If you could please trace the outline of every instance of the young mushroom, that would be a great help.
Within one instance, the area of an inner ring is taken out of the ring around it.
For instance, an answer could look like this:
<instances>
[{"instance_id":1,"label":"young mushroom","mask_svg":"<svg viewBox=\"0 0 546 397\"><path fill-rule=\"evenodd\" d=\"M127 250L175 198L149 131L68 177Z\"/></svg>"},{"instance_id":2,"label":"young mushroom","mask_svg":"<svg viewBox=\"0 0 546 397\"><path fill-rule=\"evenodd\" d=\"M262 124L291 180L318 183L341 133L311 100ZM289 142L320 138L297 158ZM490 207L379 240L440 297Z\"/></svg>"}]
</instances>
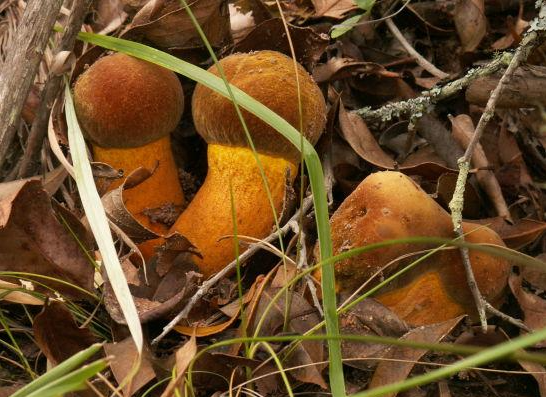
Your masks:
<instances>
[{"instance_id":1,"label":"young mushroom","mask_svg":"<svg viewBox=\"0 0 546 397\"><path fill-rule=\"evenodd\" d=\"M74 88L75 106L78 120L87 139L91 141L95 161L107 163L115 168L123 170L126 177L139 167L143 167L153 171L152 175L141 183L124 191L124 202L127 209L139 222L153 231L161 234L168 231L169 226L155 221L148 216L148 210L182 206L184 198L178 177L178 172L171 149L170 134L175 128L181 117L184 105L184 96L180 82L174 73L157 65L120 53L116 53L101 58L86 70L78 79ZM112 184L109 189L117 188L124 180L120 180Z\"/></svg>"},{"instance_id":2,"label":"young mushroom","mask_svg":"<svg viewBox=\"0 0 546 397\"><path fill-rule=\"evenodd\" d=\"M332 240L335 254L354 248L394 239L422 236L449 238L455 237L450 215L408 177L401 173L388 171L375 173L367 177L345 200L331 218ZM439 251L380 290L374 297L394 311L409 324L420 325L441 322L463 314L476 315L475 304L466 280L465 271L458 248ZM409 254L435 247L435 244L396 244L354 256L336 263L335 268L338 291L352 292L379 270L398 258L403 259L384 269L381 274L387 276L418 258ZM501 303L511 267L505 259L470 249L470 259L479 289L487 301L494 305ZM471 243L505 246L499 236L489 228L469 223L464 223L465 240Z\"/></svg>"},{"instance_id":3,"label":"young mushroom","mask_svg":"<svg viewBox=\"0 0 546 397\"><path fill-rule=\"evenodd\" d=\"M233 238L221 239L234 234L232 216L231 191L237 222L237 235L264 238L273 230L274 218L259 169L233 104L227 99L198 83L192 99L192 111L195 127L208 144L208 172L202 187L171 229L184 235L201 253L203 259L195 257L196 264L206 277L218 272L234 258ZM275 51L258 51L260 52L235 54L224 58L220 63L228 81L271 109L289 122L296 129L300 130L300 116L294 62L291 58ZM283 203L286 183L295 179L300 158L300 152L275 130L252 114L242 111L268 183L275 211L279 214ZM313 145L317 141L325 125L326 117L326 108L324 99L319 88L302 66L297 64L301 98L302 133ZM217 68L213 66L208 70L218 76Z\"/></svg>"}]
</instances>

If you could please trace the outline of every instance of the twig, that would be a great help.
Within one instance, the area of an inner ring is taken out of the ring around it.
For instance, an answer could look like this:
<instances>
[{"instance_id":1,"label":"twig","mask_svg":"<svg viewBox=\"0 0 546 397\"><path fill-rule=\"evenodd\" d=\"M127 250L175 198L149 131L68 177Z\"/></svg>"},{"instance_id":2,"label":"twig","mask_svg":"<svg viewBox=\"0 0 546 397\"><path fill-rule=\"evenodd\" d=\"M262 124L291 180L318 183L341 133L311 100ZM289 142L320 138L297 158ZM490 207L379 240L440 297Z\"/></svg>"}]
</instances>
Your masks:
<instances>
[{"instance_id":1,"label":"twig","mask_svg":"<svg viewBox=\"0 0 546 397\"><path fill-rule=\"evenodd\" d=\"M496 72L509 63L512 57L511 52L506 52L494 58L491 62L484 66L470 70L461 78L448 83L441 87L436 87L423 92L421 96L404 101L389 103L374 111L368 107L353 111L368 121L387 121L397 117L401 117L410 114L416 116L427 113L431 110L433 105L438 102L454 95L478 78L490 75Z\"/></svg>"},{"instance_id":2,"label":"twig","mask_svg":"<svg viewBox=\"0 0 546 397\"><path fill-rule=\"evenodd\" d=\"M408 54L414 58L418 65L422 67L431 74L441 79L446 79L450 75L442 71L435 66L418 53L413 47L406 39L394 23L391 17L385 21L388 28L393 35L400 43L404 48Z\"/></svg>"},{"instance_id":3,"label":"twig","mask_svg":"<svg viewBox=\"0 0 546 397\"><path fill-rule=\"evenodd\" d=\"M43 141L47 133L47 126L51 108L62 86L62 73L57 73L50 76L42 92L40 104L38 109L28 137L27 144L18 173L18 178L24 178L30 176L33 172L34 164L42 146ZM64 51L71 51L74 45L77 35L80 30L90 4L92 0L75 0L73 4L69 19L61 41L56 52L55 56Z\"/></svg>"},{"instance_id":4,"label":"twig","mask_svg":"<svg viewBox=\"0 0 546 397\"><path fill-rule=\"evenodd\" d=\"M229 263L226 267L203 283L181 311L163 329L160 335L152 341L152 345L155 345L161 341L182 319L187 318L190 312L198 301L219 281L232 271L236 267L237 263L242 263L263 247L260 243L252 245L236 259ZM272 232L269 236L262 240L265 242L270 243L279 238L279 234L283 236L291 229L291 222L299 219L300 215L308 212L312 204L312 196L308 196L304 200L301 207L290 219L286 224L277 231Z\"/></svg>"},{"instance_id":5,"label":"twig","mask_svg":"<svg viewBox=\"0 0 546 397\"><path fill-rule=\"evenodd\" d=\"M459 159L459 173L453 197L449 205L455 232L457 236L464 240L464 234L462 226L462 213L464 202L464 195L465 185L470 166L470 161L488 122L494 115L497 102L504 85L507 84L517 67L525 60L541 34L546 30L546 6L542 0L536 6L540 5L539 15L531 22L531 26L524 36L519 46L515 52L507 68L495 89L493 90L472 137L463 157ZM467 248L461 247L460 249L467 277L468 284L472 292L480 318L483 331L485 332L487 328L486 310L491 312L491 306L485 301L478 288L472 269L469 257L469 252Z\"/></svg>"},{"instance_id":6,"label":"twig","mask_svg":"<svg viewBox=\"0 0 546 397\"><path fill-rule=\"evenodd\" d=\"M21 20L14 39L6 52L6 59L0 66L0 167L2 167L6 159L8 151L14 138L20 115L35 77L37 70L62 3L62 0L36 0L27 3L27 7Z\"/></svg>"}]
</instances>

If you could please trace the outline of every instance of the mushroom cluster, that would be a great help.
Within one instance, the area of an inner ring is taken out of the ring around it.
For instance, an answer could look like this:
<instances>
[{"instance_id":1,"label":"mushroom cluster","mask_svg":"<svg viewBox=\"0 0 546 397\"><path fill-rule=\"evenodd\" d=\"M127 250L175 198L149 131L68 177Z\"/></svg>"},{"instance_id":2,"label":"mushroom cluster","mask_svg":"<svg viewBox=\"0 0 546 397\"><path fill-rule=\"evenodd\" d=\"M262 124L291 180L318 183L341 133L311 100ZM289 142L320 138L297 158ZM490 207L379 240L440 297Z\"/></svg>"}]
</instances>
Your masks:
<instances>
[{"instance_id":1,"label":"mushroom cluster","mask_svg":"<svg viewBox=\"0 0 546 397\"><path fill-rule=\"evenodd\" d=\"M146 215L147 210L168 204L181 205L184 200L170 146L169 135L179 121L183 107L183 95L179 81L173 73L155 65L121 54L103 57L81 75L75 86L75 101L78 118L88 138L92 142L95 159L121 169L128 174L138 167L155 168L151 178L124 193L125 205L136 219L161 235L174 232L182 233L197 249L202 257L194 257L199 270L207 277L221 270L235 257L232 239L223 238L234 234L233 209L235 213L237 234L260 239L267 236L274 227L274 211L281 212L287 183L294 182L300 159L300 151L270 126L246 111L242 112L265 176L265 182L232 102L202 85L197 84L192 101L192 111L195 127L208 144L208 172L204 183L192 201L169 230L152 222ZM319 88L304 68L285 55L271 50L229 56L219 61L227 80L281 116L302 133L313 145L318 139L326 123L326 104ZM153 255L153 247L162 243L161 238L141 245L145 259ZM214 66L208 70L218 76L218 69ZM265 186L266 182L270 193L273 210Z\"/></svg>"},{"instance_id":2,"label":"mushroom cluster","mask_svg":"<svg viewBox=\"0 0 546 397\"><path fill-rule=\"evenodd\" d=\"M402 173L386 171L372 174L363 180L360 184L344 201L331 218L332 240L335 254L354 248L389 240L420 236L454 238L453 226L449 214L413 181ZM476 315L474 301L468 285L460 253L457 249L445 249L434 254L380 290L376 298L413 326L440 322L463 314ZM435 244L396 244L347 258L335 264L337 287L339 291L351 292L380 270L386 277L419 257L411 254L434 248ZM506 260L470 249L470 259L479 289L487 301L495 305L501 304L511 265ZM465 239L471 243L504 246L503 241L494 231L486 227L470 223L464 223Z\"/></svg>"}]
</instances>

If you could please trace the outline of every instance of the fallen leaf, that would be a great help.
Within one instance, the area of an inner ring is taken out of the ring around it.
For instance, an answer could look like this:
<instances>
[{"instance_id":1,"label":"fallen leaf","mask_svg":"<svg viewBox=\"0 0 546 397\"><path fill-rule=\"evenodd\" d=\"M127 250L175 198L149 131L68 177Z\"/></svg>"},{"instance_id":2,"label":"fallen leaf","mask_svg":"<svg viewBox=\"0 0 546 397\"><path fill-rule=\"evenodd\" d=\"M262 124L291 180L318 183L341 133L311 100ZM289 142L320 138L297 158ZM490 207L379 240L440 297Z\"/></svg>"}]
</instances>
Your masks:
<instances>
[{"instance_id":1,"label":"fallen leaf","mask_svg":"<svg viewBox=\"0 0 546 397\"><path fill-rule=\"evenodd\" d=\"M373 335L398 338L405 334L408 330L408 326L396 314L374 299L364 299L347 312L340 316L340 333L350 335ZM368 370L376 366L378 361L385 353L388 348L385 344L365 343L347 340L342 342L342 355L347 365L361 369Z\"/></svg>"},{"instance_id":2,"label":"fallen leaf","mask_svg":"<svg viewBox=\"0 0 546 397\"><path fill-rule=\"evenodd\" d=\"M526 218L517 220L512 224L508 223L504 218L498 217L494 218L484 218L471 221L473 222L488 226L496 232L502 239L507 246L507 247L518 250L534 242L543 234L546 229L546 222Z\"/></svg>"},{"instance_id":3,"label":"fallen leaf","mask_svg":"<svg viewBox=\"0 0 546 397\"><path fill-rule=\"evenodd\" d=\"M505 36L502 37L496 41L490 47L495 50L504 50L512 46L517 42L519 43L519 40L524 31L528 28L529 22L522 19L519 15L514 23L512 16L507 16L507 22L508 30Z\"/></svg>"},{"instance_id":4,"label":"fallen leaf","mask_svg":"<svg viewBox=\"0 0 546 397\"><path fill-rule=\"evenodd\" d=\"M457 32L459 36L463 52L472 52L477 49L480 43L486 34L487 24L487 20L484 11L485 9L484 0L459 0L456 4L453 17Z\"/></svg>"},{"instance_id":5,"label":"fallen leaf","mask_svg":"<svg viewBox=\"0 0 546 397\"><path fill-rule=\"evenodd\" d=\"M133 19L132 23L122 35L125 38L143 38L162 48L199 48L203 46L201 39L185 9L178 0L152 0L142 7ZM191 9L208 40L213 47L220 47L229 43L231 39L230 31L229 12L226 0L198 0L191 3Z\"/></svg>"},{"instance_id":6,"label":"fallen leaf","mask_svg":"<svg viewBox=\"0 0 546 397\"><path fill-rule=\"evenodd\" d=\"M59 221L52 207L50 198L37 180L30 181L18 181L0 184L0 271L29 273L37 276L23 276L37 281L36 288L40 292L51 293L51 291L42 287L38 283L42 284L64 294L68 297L83 298L89 296L82 292L64 284L40 277L45 276L76 285L88 291L93 291L93 283L94 267L73 234ZM80 241L84 246L86 241Z\"/></svg>"},{"instance_id":7,"label":"fallen leaf","mask_svg":"<svg viewBox=\"0 0 546 397\"><path fill-rule=\"evenodd\" d=\"M246 52L262 50L273 50L292 56L284 25L280 18L274 18L260 23L238 42L234 47L233 52ZM288 30L293 46L296 60L304 65L313 64L317 62L324 52L329 44L329 38L327 35L315 32L311 27L298 27L288 23Z\"/></svg>"},{"instance_id":8,"label":"fallen leaf","mask_svg":"<svg viewBox=\"0 0 546 397\"><path fill-rule=\"evenodd\" d=\"M380 361L369 385L370 389L405 380L412 370L415 365L427 351L423 349L417 349L412 347L392 346L384 357L391 360ZM449 334L459 323L464 317L459 317L441 323L418 327L408 332L401 338L402 340L426 343L435 343L439 342ZM396 396L396 391L385 395L391 397Z\"/></svg>"},{"instance_id":9,"label":"fallen leaf","mask_svg":"<svg viewBox=\"0 0 546 397\"><path fill-rule=\"evenodd\" d=\"M71 313L62 302L49 302L38 315L34 318L33 325L34 337L37 344L48 359L54 366L93 344L96 340L95 336L86 328L80 328L76 323Z\"/></svg>"},{"instance_id":10,"label":"fallen leaf","mask_svg":"<svg viewBox=\"0 0 546 397\"><path fill-rule=\"evenodd\" d=\"M356 114L351 112L347 112L344 107L342 102L340 102L339 113L339 120L341 133L342 137L346 140L357 154L370 163L381 168L390 169L394 169L394 160L387 154L383 150L379 145L362 118Z\"/></svg>"},{"instance_id":11,"label":"fallen leaf","mask_svg":"<svg viewBox=\"0 0 546 397\"><path fill-rule=\"evenodd\" d=\"M315 8L315 17L329 17L337 19L343 18L348 12L356 9L357 7L356 3L352 0L311 0Z\"/></svg>"},{"instance_id":12,"label":"fallen leaf","mask_svg":"<svg viewBox=\"0 0 546 397\"><path fill-rule=\"evenodd\" d=\"M542 253L535 258L542 261L545 263L545 268L532 267L530 266L525 266L520 269L521 274L524 279L535 288L546 292L546 254Z\"/></svg>"},{"instance_id":13,"label":"fallen leaf","mask_svg":"<svg viewBox=\"0 0 546 397\"><path fill-rule=\"evenodd\" d=\"M44 301L32 295L32 291L24 292L28 289L24 286L0 280L0 301L4 301L13 303L33 305L43 305Z\"/></svg>"},{"instance_id":14,"label":"fallen leaf","mask_svg":"<svg viewBox=\"0 0 546 397\"><path fill-rule=\"evenodd\" d=\"M531 330L537 330L546 326L546 300L535 294L525 290L522 285L522 275L511 274L509 278L509 285L512 292L516 298L524 315L523 321ZM541 342L535 347L542 347L546 346L546 342Z\"/></svg>"},{"instance_id":15,"label":"fallen leaf","mask_svg":"<svg viewBox=\"0 0 546 397\"><path fill-rule=\"evenodd\" d=\"M132 374L133 367L138 357L138 352L133 340L129 337L119 342L113 343L105 343L104 350L107 356L111 356L110 367L118 384L125 384L123 391L123 395L129 397L138 391L149 382L153 380L156 376L149 359L147 350L144 351L137 374ZM132 375L131 381L127 383L128 375Z\"/></svg>"},{"instance_id":16,"label":"fallen leaf","mask_svg":"<svg viewBox=\"0 0 546 397\"><path fill-rule=\"evenodd\" d=\"M184 380L185 374L188 367L191 362L195 356L197 352L197 347L196 340L193 335L180 349L178 349L175 355L176 360L175 365L175 371L176 376L171 379L165 390L161 395L161 397L171 397L177 395L175 391L181 384Z\"/></svg>"},{"instance_id":17,"label":"fallen leaf","mask_svg":"<svg viewBox=\"0 0 546 397\"><path fill-rule=\"evenodd\" d=\"M474 167L478 168L476 175L479 184L486 193L493 204L496 210L497 215L509 221L512 220L509 210L498 181L493 171L489 170L489 162L481 144L478 142L474 150L472 157L472 163ZM471 141L475 131L475 128L472 119L467 114L462 114L450 119L452 124L452 134L456 141L466 150Z\"/></svg>"}]
</instances>

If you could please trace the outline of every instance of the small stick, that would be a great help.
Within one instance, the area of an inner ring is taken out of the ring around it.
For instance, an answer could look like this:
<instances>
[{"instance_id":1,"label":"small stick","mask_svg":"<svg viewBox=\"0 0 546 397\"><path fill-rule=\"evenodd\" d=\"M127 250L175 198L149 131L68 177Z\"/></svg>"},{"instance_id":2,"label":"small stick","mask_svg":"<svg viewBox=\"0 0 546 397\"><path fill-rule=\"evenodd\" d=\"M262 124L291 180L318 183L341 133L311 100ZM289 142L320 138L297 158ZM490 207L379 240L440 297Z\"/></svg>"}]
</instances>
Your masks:
<instances>
[{"instance_id":1,"label":"small stick","mask_svg":"<svg viewBox=\"0 0 546 397\"><path fill-rule=\"evenodd\" d=\"M432 75L437 77L441 79L447 79L449 75L439 69L419 54L407 40L394 23L391 17L385 21L388 28L393 35L400 43L404 48L408 54L414 58L418 65L422 67Z\"/></svg>"},{"instance_id":2,"label":"small stick","mask_svg":"<svg viewBox=\"0 0 546 397\"><path fill-rule=\"evenodd\" d=\"M546 29L546 4L541 0L539 14L531 23L531 28L527 31L498 84L493 91L489 99L463 157L459 159L459 173L453 197L449 205L453 224L456 235L464 241L464 234L462 226L462 213L464 202L464 195L465 185L470 166L470 161L488 122L494 116L496 105L504 85L507 84L518 66L525 60L536 43ZM478 288L472 269L469 257L469 252L467 248L461 246L460 250L464 265L468 283L475 301L480 318L483 331L486 332L487 328L486 310L492 313L491 308L484 299Z\"/></svg>"},{"instance_id":3,"label":"small stick","mask_svg":"<svg viewBox=\"0 0 546 397\"><path fill-rule=\"evenodd\" d=\"M373 111L370 107L363 108L353 111L368 121L387 121L397 117L401 117L410 114L415 115L428 113L434 104L452 96L468 86L475 80L481 77L488 76L496 72L509 63L512 56L511 52L507 51L494 59L485 66L469 70L466 75L456 80L450 82L441 87L435 87L422 93L421 96L404 101L388 103Z\"/></svg>"},{"instance_id":4,"label":"small stick","mask_svg":"<svg viewBox=\"0 0 546 397\"><path fill-rule=\"evenodd\" d=\"M0 169L3 165L15 135L21 112L30 90L62 3L62 0L36 0L29 2L17 29L16 36L7 50L5 60L0 66Z\"/></svg>"},{"instance_id":5,"label":"small stick","mask_svg":"<svg viewBox=\"0 0 546 397\"><path fill-rule=\"evenodd\" d=\"M237 263L242 263L262 248L261 244L253 244L236 259L229 263L226 267L203 283L181 311L164 327L160 335L155 338L150 344L157 345L182 319L187 318L190 312L198 301L219 281L232 271L236 267ZM277 231L272 232L269 236L262 240L265 242L270 243L278 239L280 235L284 236L291 228L291 222L299 219L300 215L308 212L312 204L312 196L308 196L304 200L301 207L290 219L286 224Z\"/></svg>"},{"instance_id":6,"label":"small stick","mask_svg":"<svg viewBox=\"0 0 546 397\"><path fill-rule=\"evenodd\" d=\"M24 178L30 176L33 172L33 166L39 153L44 139L47 133L47 127L51 108L62 86L62 74L58 73L50 76L42 92L40 104L38 109L28 137L26 149L23 155L18 174L18 178ZM71 51L74 45L77 35L80 30L90 4L92 0L75 0L72 9L68 22L61 41L58 47L55 56L64 51Z\"/></svg>"}]
</instances>

